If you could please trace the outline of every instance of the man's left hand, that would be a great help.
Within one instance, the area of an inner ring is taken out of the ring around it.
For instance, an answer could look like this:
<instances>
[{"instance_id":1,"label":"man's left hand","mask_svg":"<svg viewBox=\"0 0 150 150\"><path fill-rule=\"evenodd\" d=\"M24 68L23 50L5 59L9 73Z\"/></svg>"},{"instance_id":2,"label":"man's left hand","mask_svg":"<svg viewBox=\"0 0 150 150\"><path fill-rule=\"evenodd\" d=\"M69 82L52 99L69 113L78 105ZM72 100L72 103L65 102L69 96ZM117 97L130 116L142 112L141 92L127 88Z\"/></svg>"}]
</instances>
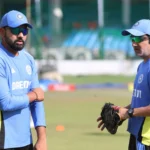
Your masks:
<instances>
[{"instance_id":1,"label":"man's left hand","mask_svg":"<svg viewBox=\"0 0 150 150\"><path fill-rule=\"evenodd\" d=\"M47 144L46 139L41 139L37 140L37 141L34 147L34 150L47 150Z\"/></svg>"}]
</instances>

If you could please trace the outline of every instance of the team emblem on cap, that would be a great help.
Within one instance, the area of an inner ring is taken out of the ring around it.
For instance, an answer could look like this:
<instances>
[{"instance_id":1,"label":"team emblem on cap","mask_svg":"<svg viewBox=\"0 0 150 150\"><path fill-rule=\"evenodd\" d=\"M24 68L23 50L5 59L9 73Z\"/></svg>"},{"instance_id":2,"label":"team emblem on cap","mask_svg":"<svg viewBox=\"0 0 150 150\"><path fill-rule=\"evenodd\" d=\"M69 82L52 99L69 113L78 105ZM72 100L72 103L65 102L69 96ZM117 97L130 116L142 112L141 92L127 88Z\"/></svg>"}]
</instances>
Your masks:
<instances>
[{"instance_id":1,"label":"team emblem on cap","mask_svg":"<svg viewBox=\"0 0 150 150\"><path fill-rule=\"evenodd\" d=\"M17 14L17 18L19 19L23 19L23 16L21 14Z\"/></svg>"},{"instance_id":2,"label":"team emblem on cap","mask_svg":"<svg viewBox=\"0 0 150 150\"><path fill-rule=\"evenodd\" d=\"M139 21L135 23L134 26L138 26L140 22Z\"/></svg>"}]
</instances>

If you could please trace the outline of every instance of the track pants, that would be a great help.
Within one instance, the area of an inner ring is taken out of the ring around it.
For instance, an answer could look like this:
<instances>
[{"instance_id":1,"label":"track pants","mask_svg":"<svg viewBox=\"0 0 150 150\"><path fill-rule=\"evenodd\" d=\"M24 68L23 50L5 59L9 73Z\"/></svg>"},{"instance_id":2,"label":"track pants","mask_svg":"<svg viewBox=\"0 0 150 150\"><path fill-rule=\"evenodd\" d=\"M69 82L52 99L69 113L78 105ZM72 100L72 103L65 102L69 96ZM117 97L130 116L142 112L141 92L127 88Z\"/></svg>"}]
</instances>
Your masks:
<instances>
[{"instance_id":1,"label":"track pants","mask_svg":"<svg viewBox=\"0 0 150 150\"><path fill-rule=\"evenodd\" d=\"M150 150L150 146L148 146L144 145L140 142L132 135L130 135L129 143L128 150Z\"/></svg>"},{"instance_id":2,"label":"track pants","mask_svg":"<svg viewBox=\"0 0 150 150\"><path fill-rule=\"evenodd\" d=\"M16 148L3 149L0 149L1 150L33 150L33 144L31 144L24 147Z\"/></svg>"}]
</instances>

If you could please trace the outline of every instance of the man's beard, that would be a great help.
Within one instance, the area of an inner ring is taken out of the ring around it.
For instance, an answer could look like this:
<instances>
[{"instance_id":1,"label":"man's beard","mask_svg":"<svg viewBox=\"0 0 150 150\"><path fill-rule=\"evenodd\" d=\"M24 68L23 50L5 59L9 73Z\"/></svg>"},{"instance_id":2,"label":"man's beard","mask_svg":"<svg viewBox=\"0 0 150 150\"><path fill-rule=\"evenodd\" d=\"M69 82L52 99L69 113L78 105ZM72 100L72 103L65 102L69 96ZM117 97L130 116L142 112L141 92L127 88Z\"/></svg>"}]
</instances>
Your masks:
<instances>
[{"instance_id":1,"label":"man's beard","mask_svg":"<svg viewBox=\"0 0 150 150\"><path fill-rule=\"evenodd\" d=\"M12 50L19 51L23 49L25 45L25 41L22 40L22 38L18 38L17 40L13 41L5 35L5 40L7 44L8 46L9 44L9 46ZM21 44L17 44L18 41L21 41L23 43Z\"/></svg>"}]
</instances>

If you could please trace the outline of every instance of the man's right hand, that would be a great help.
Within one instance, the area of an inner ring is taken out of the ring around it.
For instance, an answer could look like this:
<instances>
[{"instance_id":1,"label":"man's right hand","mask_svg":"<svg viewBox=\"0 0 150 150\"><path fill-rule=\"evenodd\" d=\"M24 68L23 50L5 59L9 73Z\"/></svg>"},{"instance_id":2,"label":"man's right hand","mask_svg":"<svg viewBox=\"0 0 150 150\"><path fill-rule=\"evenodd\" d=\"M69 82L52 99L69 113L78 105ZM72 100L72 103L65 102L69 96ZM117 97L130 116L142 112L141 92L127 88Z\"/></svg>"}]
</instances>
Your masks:
<instances>
[{"instance_id":1,"label":"man's right hand","mask_svg":"<svg viewBox=\"0 0 150 150\"><path fill-rule=\"evenodd\" d=\"M34 89L27 94L29 98L30 103L31 102L35 101L39 101L39 102L44 100L44 91L40 88L36 88Z\"/></svg>"}]
</instances>

